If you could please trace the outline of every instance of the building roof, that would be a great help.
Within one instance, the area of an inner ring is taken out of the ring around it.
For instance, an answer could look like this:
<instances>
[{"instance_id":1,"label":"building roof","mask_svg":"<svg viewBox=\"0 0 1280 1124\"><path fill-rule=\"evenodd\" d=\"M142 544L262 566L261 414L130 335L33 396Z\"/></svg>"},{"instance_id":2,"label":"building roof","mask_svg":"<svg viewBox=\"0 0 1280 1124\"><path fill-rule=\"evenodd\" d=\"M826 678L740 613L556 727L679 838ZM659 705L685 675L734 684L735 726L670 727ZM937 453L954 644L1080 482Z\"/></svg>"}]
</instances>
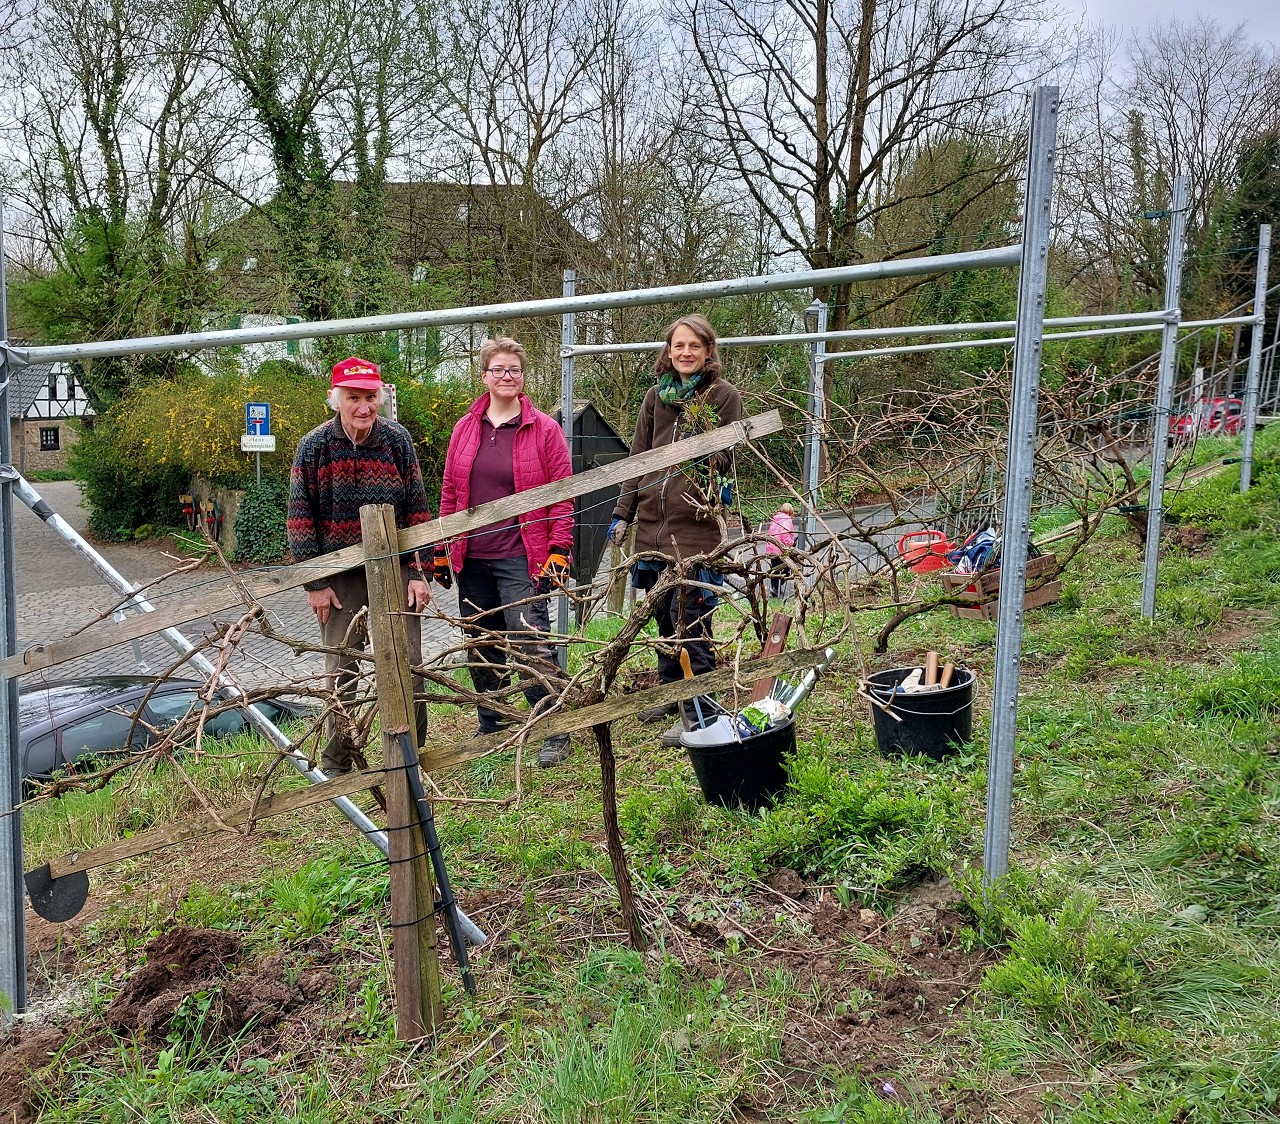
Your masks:
<instances>
[{"instance_id":1,"label":"building roof","mask_svg":"<svg viewBox=\"0 0 1280 1124\"><path fill-rule=\"evenodd\" d=\"M421 265L436 269L464 292L473 285L498 284L530 297L560 294L564 268L595 272L608 260L599 245L576 228L558 209L535 191L516 185L392 181L385 184L385 223L393 236L389 254L403 276L417 282ZM251 211L227 224L222 230L219 255L210 263L242 312L292 313L284 273L274 258L269 208ZM352 200L347 220L353 228L359 227L352 182L338 181L333 185L338 198ZM340 260L345 256L344 247L332 246L329 257Z\"/></svg>"},{"instance_id":2,"label":"building roof","mask_svg":"<svg viewBox=\"0 0 1280 1124\"><path fill-rule=\"evenodd\" d=\"M48 380L53 368L53 364L34 364L26 367L10 369L10 382L8 390L8 402L10 419L21 419L26 417L27 413L40 395L48 387Z\"/></svg>"}]
</instances>

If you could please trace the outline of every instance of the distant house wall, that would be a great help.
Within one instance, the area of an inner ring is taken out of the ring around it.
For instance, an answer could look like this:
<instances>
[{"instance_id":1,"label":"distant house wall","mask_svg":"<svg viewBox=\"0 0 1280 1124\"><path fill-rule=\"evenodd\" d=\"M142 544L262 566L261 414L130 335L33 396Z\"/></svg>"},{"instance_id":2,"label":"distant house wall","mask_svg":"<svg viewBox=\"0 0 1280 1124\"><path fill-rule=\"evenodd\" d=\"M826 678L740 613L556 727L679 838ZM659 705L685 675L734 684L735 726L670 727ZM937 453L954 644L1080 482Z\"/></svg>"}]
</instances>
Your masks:
<instances>
[{"instance_id":1,"label":"distant house wall","mask_svg":"<svg viewBox=\"0 0 1280 1124\"><path fill-rule=\"evenodd\" d=\"M20 472L66 468L69 450L80 437L73 420L92 417L94 413L86 394L68 364L34 365L16 373L16 386L10 392L12 446L17 467Z\"/></svg>"},{"instance_id":2,"label":"distant house wall","mask_svg":"<svg viewBox=\"0 0 1280 1124\"><path fill-rule=\"evenodd\" d=\"M62 469L66 467L68 451L79 440L80 434L77 427L72 424L69 419L28 419L22 421L19 431L13 435L13 449L18 452L20 471L27 472L38 470Z\"/></svg>"}]
</instances>

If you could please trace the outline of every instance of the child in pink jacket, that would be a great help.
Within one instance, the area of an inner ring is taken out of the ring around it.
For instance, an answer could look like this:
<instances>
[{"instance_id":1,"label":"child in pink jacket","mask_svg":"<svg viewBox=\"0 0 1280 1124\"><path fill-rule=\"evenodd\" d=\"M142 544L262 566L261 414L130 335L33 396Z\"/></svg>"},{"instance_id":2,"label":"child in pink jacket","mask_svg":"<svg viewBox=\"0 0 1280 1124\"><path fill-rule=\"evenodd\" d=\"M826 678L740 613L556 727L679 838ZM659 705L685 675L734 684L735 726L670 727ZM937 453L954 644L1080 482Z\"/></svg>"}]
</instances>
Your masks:
<instances>
[{"instance_id":1,"label":"child in pink jacket","mask_svg":"<svg viewBox=\"0 0 1280 1124\"><path fill-rule=\"evenodd\" d=\"M787 564L782 555L784 550L793 547L795 539L794 526L794 507L789 503L784 503L772 517L767 532L765 551L771 563L769 576L770 594L775 599L781 597L784 582L789 572Z\"/></svg>"}]
</instances>

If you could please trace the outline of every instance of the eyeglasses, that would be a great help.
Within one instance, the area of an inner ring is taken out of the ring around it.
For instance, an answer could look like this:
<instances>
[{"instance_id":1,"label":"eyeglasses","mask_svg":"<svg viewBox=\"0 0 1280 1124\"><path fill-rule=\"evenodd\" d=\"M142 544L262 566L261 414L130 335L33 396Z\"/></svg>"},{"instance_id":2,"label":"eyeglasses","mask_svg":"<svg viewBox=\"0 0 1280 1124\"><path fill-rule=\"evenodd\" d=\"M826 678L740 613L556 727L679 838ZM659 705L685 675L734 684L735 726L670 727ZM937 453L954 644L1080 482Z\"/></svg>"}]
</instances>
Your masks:
<instances>
[{"instance_id":1,"label":"eyeglasses","mask_svg":"<svg viewBox=\"0 0 1280 1124\"><path fill-rule=\"evenodd\" d=\"M522 378L524 373L522 368L510 367L492 366L484 369L484 373L492 376L496 378L504 376L511 379L517 379Z\"/></svg>"}]
</instances>

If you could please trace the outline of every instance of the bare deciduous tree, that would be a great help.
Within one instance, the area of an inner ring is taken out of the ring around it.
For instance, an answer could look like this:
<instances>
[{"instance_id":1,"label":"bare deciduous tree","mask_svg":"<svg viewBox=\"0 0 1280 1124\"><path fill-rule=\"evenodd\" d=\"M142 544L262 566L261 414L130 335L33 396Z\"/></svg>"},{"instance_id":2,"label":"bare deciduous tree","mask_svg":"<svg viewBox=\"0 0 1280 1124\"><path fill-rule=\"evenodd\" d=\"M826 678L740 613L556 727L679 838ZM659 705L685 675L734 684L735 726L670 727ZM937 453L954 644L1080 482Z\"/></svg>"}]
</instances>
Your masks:
<instances>
[{"instance_id":1,"label":"bare deciduous tree","mask_svg":"<svg viewBox=\"0 0 1280 1124\"><path fill-rule=\"evenodd\" d=\"M1041 7L1016 0L788 0L780 5L766 0L687 0L682 17L705 82L704 132L728 152L732 168L771 222L783 248L816 268L923 252L929 243L913 237L893 246L876 240L876 223L899 203L897 179L923 147L945 135L989 142L1006 132L1011 99L1041 63ZM849 314L849 286L830 292L833 328L845 327ZM978 189L1008 173L1003 163L964 174Z\"/></svg>"},{"instance_id":2,"label":"bare deciduous tree","mask_svg":"<svg viewBox=\"0 0 1280 1124\"><path fill-rule=\"evenodd\" d=\"M222 135L216 124L220 90L202 63L212 31L207 3L163 7L148 0L94 0L87 4L47 0L24 25L30 36L30 56L10 57L18 130L28 158L10 186L37 245L31 259L59 271L60 281L30 293L26 309L47 334L69 338L107 338L188 330L205 284L200 235L206 170L217 161ZM85 374L85 385L100 402L113 400L130 381L133 361L101 362Z\"/></svg>"},{"instance_id":3,"label":"bare deciduous tree","mask_svg":"<svg viewBox=\"0 0 1280 1124\"><path fill-rule=\"evenodd\" d=\"M1162 299L1165 227L1143 219L1144 214L1168 207L1174 176L1186 175L1189 191L1188 240L1193 249L1201 241L1216 211L1234 189L1242 152L1249 139L1274 123L1280 113L1280 66L1274 50L1249 42L1241 25L1225 29L1203 17L1187 22L1171 21L1155 25L1121 51L1113 33L1098 32L1088 46L1074 103L1064 117L1060 215L1072 281L1079 281L1086 301L1103 309L1155 303Z\"/></svg>"}]
</instances>

